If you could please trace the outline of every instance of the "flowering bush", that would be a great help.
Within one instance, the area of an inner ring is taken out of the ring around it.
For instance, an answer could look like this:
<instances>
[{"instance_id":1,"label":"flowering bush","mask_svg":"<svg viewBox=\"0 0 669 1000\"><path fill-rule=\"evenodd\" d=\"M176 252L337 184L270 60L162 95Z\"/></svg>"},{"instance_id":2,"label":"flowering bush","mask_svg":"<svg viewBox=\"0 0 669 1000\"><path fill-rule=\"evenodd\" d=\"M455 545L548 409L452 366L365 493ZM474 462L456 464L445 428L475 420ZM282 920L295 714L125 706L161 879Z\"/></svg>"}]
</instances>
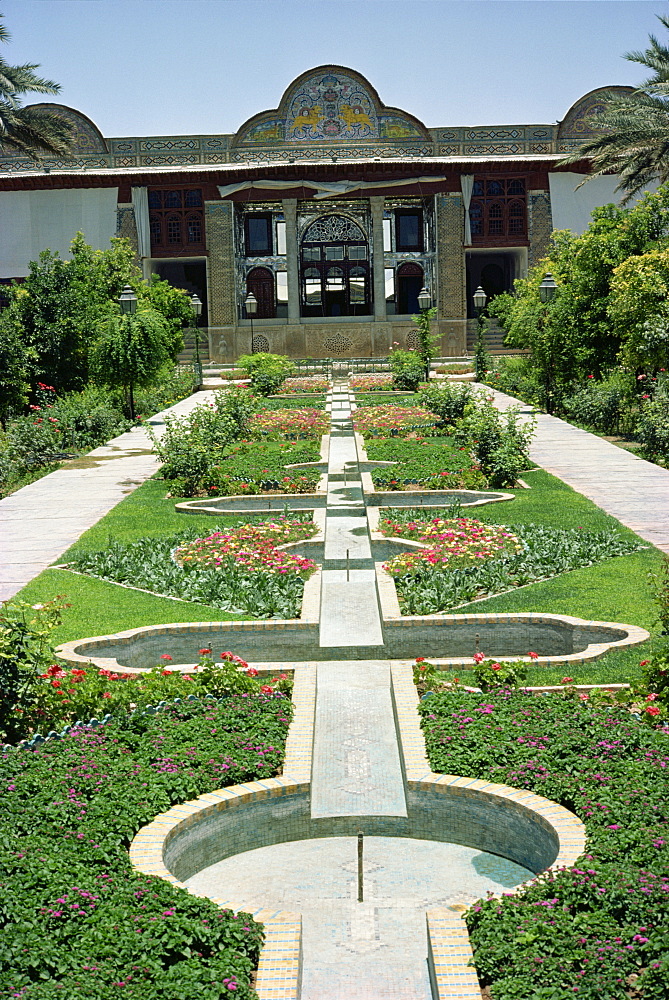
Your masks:
<instances>
[{"instance_id":1,"label":"flowering bush","mask_svg":"<svg viewBox=\"0 0 669 1000\"><path fill-rule=\"evenodd\" d=\"M121 995L128 1000L215 1000L227 995L249 1000L256 996L249 983L262 941L262 927L247 914L235 914L157 878L134 873L126 849L139 828L169 807L226 785L260 779L276 774L282 761L291 705L281 694L256 694L172 705L153 715L127 715L95 730L75 729L70 736L47 744L34 752L14 751L0 754L0 880L4 900L3 925L5 945L0 953L0 997L45 1000L53 998L113 1000Z\"/></svg>"},{"instance_id":2,"label":"flowering bush","mask_svg":"<svg viewBox=\"0 0 669 1000\"><path fill-rule=\"evenodd\" d=\"M435 415L425 408L414 406L403 406L391 404L385 404L377 406L368 406L354 412L353 422L355 430L365 436L386 437L403 433L410 433L417 429L425 430L433 427L436 423Z\"/></svg>"},{"instance_id":3,"label":"flowering bush","mask_svg":"<svg viewBox=\"0 0 669 1000\"><path fill-rule=\"evenodd\" d=\"M477 685L482 691L487 692L493 689L501 687L509 689L516 688L526 681L527 673L527 663L523 661L506 661L501 662L490 659L486 659L483 653L477 652L474 656L475 665L474 670ZM530 658L535 659L537 654L529 653Z\"/></svg>"},{"instance_id":4,"label":"flowering bush","mask_svg":"<svg viewBox=\"0 0 669 1000\"><path fill-rule=\"evenodd\" d=\"M293 394L297 395L314 393L319 394L326 393L329 389L329 381L326 375L314 375L312 376L307 376L288 378L282 383L278 390L279 394Z\"/></svg>"},{"instance_id":5,"label":"flowering bush","mask_svg":"<svg viewBox=\"0 0 669 1000\"><path fill-rule=\"evenodd\" d=\"M482 696L458 691L434 695L420 706L430 763L433 771L464 775L527 789L558 802L576 813L587 826L587 852L576 866L542 875L520 893L477 903L466 915L481 986L490 986L495 1000L516 1000L520 997L565 998L572 995L588 1000L639 997L664 1000L669 973L667 934L669 917L669 842L664 775L669 767L667 727L654 728L635 719L627 709L613 704L592 704L568 692L540 697L499 689Z\"/></svg>"},{"instance_id":6,"label":"flowering bush","mask_svg":"<svg viewBox=\"0 0 669 1000\"><path fill-rule=\"evenodd\" d=\"M393 377L389 374L361 374L351 376L349 380L350 389L355 392L376 392L386 390L390 390L393 386Z\"/></svg>"},{"instance_id":7,"label":"flowering bush","mask_svg":"<svg viewBox=\"0 0 669 1000\"><path fill-rule=\"evenodd\" d=\"M275 546L310 537L318 530L313 522L293 521L283 517L276 520L259 524L247 524L222 532L217 532L203 539L196 539L175 549L175 559L179 565L200 566L226 572L231 563L242 566L251 571L261 571L271 574L294 573L306 579L315 571L316 565L313 561L295 554L289 554L279 550Z\"/></svg>"},{"instance_id":8,"label":"flowering bush","mask_svg":"<svg viewBox=\"0 0 669 1000\"><path fill-rule=\"evenodd\" d=\"M419 573L423 564L457 566L497 557L503 553L518 553L524 550L517 537L504 526L488 525L470 518L460 518L453 520L434 518L428 521L411 521L407 523L399 523L385 517L380 524L380 529L384 535L392 537L403 537L427 543L429 547L416 552L405 552L391 559L383 568L392 575L397 576Z\"/></svg>"},{"instance_id":9,"label":"flowering bush","mask_svg":"<svg viewBox=\"0 0 669 1000\"><path fill-rule=\"evenodd\" d=\"M173 482L171 490L173 496L259 494L263 492L302 493L315 491L321 474L315 469L289 469L288 465L319 461L320 451L314 442L293 443L284 441L263 440L259 441L243 441L230 447L226 453L211 453L201 468L195 468Z\"/></svg>"},{"instance_id":10,"label":"flowering bush","mask_svg":"<svg viewBox=\"0 0 669 1000\"><path fill-rule=\"evenodd\" d=\"M291 408L287 409L263 410L255 414L251 421L251 429L256 435L263 434L275 438L300 439L308 439L319 438L328 432L330 423L329 416L325 411L313 408Z\"/></svg>"}]
</instances>

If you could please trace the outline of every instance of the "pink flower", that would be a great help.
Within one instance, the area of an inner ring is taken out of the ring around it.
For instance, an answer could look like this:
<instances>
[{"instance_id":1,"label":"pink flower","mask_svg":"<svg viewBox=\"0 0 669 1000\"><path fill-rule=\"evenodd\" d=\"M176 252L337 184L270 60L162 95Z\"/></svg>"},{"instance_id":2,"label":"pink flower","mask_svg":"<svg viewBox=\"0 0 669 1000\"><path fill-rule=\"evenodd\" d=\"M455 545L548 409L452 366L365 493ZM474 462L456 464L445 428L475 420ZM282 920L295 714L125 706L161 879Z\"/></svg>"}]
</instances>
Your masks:
<instances>
[{"instance_id":1,"label":"pink flower","mask_svg":"<svg viewBox=\"0 0 669 1000\"><path fill-rule=\"evenodd\" d=\"M482 663L485 658L484 654L480 652L476 652L478 653L475 653L473 658L476 663Z\"/></svg>"},{"instance_id":2,"label":"pink flower","mask_svg":"<svg viewBox=\"0 0 669 1000\"><path fill-rule=\"evenodd\" d=\"M573 682L573 678L571 677L563 677L560 682L562 684L569 684Z\"/></svg>"}]
</instances>

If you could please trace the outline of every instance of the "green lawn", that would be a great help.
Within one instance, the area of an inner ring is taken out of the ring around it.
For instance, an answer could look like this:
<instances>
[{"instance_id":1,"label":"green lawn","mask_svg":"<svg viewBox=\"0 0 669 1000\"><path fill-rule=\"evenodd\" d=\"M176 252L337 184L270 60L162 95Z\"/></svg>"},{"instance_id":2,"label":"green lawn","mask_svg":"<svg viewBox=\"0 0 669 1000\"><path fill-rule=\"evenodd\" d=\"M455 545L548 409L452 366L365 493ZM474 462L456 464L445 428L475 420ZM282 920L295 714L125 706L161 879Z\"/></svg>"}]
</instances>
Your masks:
<instances>
[{"instance_id":1,"label":"green lawn","mask_svg":"<svg viewBox=\"0 0 669 1000\"><path fill-rule=\"evenodd\" d=\"M112 633L140 626L173 622L247 620L250 615L235 615L204 605L157 597L114 584L59 570L47 569L20 591L16 598L31 603L42 603L60 594L72 605L64 611L62 624L54 634L55 643L59 643L77 638ZM111 539L120 542L130 542L142 537L168 535L186 528L197 528L204 535L211 534L217 527L239 523L240 515L215 517L202 515L188 515L176 512L174 506L178 499L165 500L169 485L160 480L149 480L122 501L57 559L57 563L69 562L76 554L103 549Z\"/></svg>"}]
</instances>

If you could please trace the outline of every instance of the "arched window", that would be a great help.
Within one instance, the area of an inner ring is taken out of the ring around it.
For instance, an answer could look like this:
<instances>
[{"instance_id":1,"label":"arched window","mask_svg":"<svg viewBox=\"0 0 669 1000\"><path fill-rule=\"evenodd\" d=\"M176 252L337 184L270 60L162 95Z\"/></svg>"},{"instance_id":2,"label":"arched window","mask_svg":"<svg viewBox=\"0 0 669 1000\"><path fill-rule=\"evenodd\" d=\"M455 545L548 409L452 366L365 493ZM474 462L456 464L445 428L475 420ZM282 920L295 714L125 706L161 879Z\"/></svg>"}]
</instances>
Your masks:
<instances>
[{"instance_id":1,"label":"arched window","mask_svg":"<svg viewBox=\"0 0 669 1000\"><path fill-rule=\"evenodd\" d=\"M276 314L276 305L274 279L274 275L269 269L261 267L255 267L247 274L246 285L247 293L252 292L257 301L256 318L274 318Z\"/></svg>"},{"instance_id":2,"label":"arched window","mask_svg":"<svg viewBox=\"0 0 669 1000\"><path fill-rule=\"evenodd\" d=\"M510 239L514 243L522 242L527 232L526 184L524 178L503 178L477 179L473 185L473 196L469 211L472 239L475 244L480 244L490 240L492 245L500 245Z\"/></svg>"},{"instance_id":3,"label":"arched window","mask_svg":"<svg viewBox=\"0 0 669 1000\"><path fill-rule=\"evenodd\" d=\"M418 264L409 262L401 265L397 272L397 312L402 315L409 314L415 314L419 313L418 296L424 284L424 273L422 267Z\"/></svg>"},{"instance_id":4,"label":"arched window","mask_svg":"<svg viewBox=\"0 0 669 1000\"><path fill-rule=\"evenodd\" d=\"M303 316L325 316L366 315L370 313L371 303L369 272L369 249L366 237L362 229L357 223L345 216L332 214L321 217L310 224L302 239L300 253L301 287L301 310Z\"/></svg>"},{"instance_id":5,"label":"arched window","mask_svg":"<svg viewBox=\"0 0 669 1000\"><path fill-rule=\"evenodd\" d=\"M199 254L205 252L205 238L204 215L202 190L198 188L161 189L154 188L148 190L149 213L152 257L170 257Z\"/></svg>"}]
</instances>

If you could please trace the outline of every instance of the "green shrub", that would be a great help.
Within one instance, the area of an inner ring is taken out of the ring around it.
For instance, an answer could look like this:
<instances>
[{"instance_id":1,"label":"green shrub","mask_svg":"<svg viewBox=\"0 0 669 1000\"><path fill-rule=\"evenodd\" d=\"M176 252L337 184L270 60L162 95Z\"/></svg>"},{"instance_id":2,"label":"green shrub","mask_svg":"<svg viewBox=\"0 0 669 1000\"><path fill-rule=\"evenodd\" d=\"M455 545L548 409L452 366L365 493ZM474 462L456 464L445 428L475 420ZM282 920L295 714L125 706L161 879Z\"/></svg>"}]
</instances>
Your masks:
<instances>
[{"instance_id":1,"label":"green shrub","mask_svg":"<svg viewBox=\"0 0 669 1000\"><path fill-rule=\"evenodd\" d=\"M642 446L644 457L654 461L660 460L666 463L669 459L669 394L658 392L654 399L649 399L643 402L635 433L636 438Z\"/></svg>"},{"instance_id":2,"label":"green shrub","mask_svg":"<svg viewBox=\"0 0 669 1000\"><path fill-rule=\"evenodd\" d=\"M539 405L542 398L543 390L536 371L533 367L531 359L523 356L519 357L497 357L494 370L489 371L485 379L486 384L504 393L512 396L532 405Z\"/></svg>"},{"instance_id":3,"label":"green shrub","mask_svg":"<svg viewBox=\"0 0 669 1000\"><path fill-rule=\"evenodd\" d=\"M500 688L513 689L518 687L525 682L527 675L527 663L523 661L496 661L492 659L485 659L483 654L475 654L474 674L477 686L484 692Z\"/></svg>"},{"instance_id":4,"label":"green shrub","mask_svg":"<svg viewBox=\"0 0 669 1000\"><path fill-rule=\"evenodd\" d=\"M562 400L562 408L567 416L574 421L594 428L605 433L611 434L620 432L626 422L625 418L629 412L633 388L631 377L622 373L615 373L600 381L596 381L593 377L589 377L584 384Z\"/></svg>"},{"instance_id":5,"label":"green shrub","mask_svg":"<svg viewBox=\"0 0 669 1000\"><path fill-rule=\"evenodd\" d=\"M467 406L471 399L472 388L470 383L430 383L419 386L419 404L437 415L441 423L445 425L451 425L464 416Z\"/></svg>"},{"instance_id":6,"label":"green shrub","mask_svg":"<svg viewBox=\"0 0 669 1000\"><path fill-rule=\"evenodd\" d=\"M516 483L519 473L530 465L529 447L535 428L535 421L520 421L519 411L513 409L500 413L489 401L478 399L475 406L456 428L456 436L461 443L469 443L490 486L497 487L512 486Z\"/></svg>"},{"instance_id":7,"label":"green shrub","mask_svg":"<svg viewBox=\"0 0 669 1000\"><path fill-rule=\"evenodd\" d=\"M425 363L417 351L394 349L390 355L390 367L393 374L393 388L397 390L416 391L421 382L425 381Z\"/></svg>"},{"instance_id":8,"label":"green shrub","mask_svg":"<svg viewBox=\"0 0 669 1000\"><path fill-rule=\"evenodd\" d=\"M253 390L262 396L268 396L274 394L282 384L284 380L295 373L295 366L288 357L264 352L259 352L251 355L242 355L238 360L238 366L243 369L251 380L251 386Z\"/></svg>"},{"instance_id":9,"label":"green shrub","mask_svg":"<svg viewBox=\"0 0 669 1000\"><path fill-rule=\"evenodd\" d=\"M57 599L42 605L29 606L26 602L7 601L0 608L0 737L5 740L14 741L22 737L25 729L24 718L30 711L35 699L35 693L41 682L40 676L54 660L55 654L50 637L60 622L60 615L63 605Z\"/></svg>"}]
</instances>

